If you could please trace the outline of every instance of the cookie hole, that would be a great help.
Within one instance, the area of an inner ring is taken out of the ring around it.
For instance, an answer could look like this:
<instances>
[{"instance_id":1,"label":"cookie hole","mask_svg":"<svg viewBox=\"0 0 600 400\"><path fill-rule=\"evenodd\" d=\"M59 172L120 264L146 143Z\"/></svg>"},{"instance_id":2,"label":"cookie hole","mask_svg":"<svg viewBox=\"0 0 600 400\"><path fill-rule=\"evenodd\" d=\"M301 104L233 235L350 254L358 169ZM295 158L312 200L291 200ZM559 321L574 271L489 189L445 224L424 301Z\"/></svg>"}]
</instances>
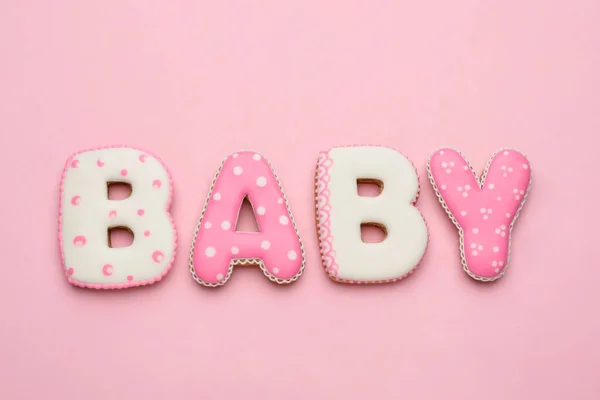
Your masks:
<instances>
[{"instance_id":1,"label":"cookie hole","mask_svg":"<svg viewBox=\"0 0 600 400\"><path fill-rule=\"evenodd\" d=\"M362 223L360 227L361 231L361 240L365 243L379 243L384 241L387 236L387 230L385 225L376 223Z\"/></svg>"},{"instance_id":2,"label":"cookie hole","mask_svg":"<svg viewBox=\"0 0 600 400\"><path fill-rule=\"evenodd\" d=\"M126 199L131 196L132 192L132 185L128 183L124 182L107 182L107 195L109 200L122 200Z\"/></svg>"},{"instance_id":3,"label":"cookie hole","mask_svg":"<svg viewBox=\"0 0 600 400\"><path fill-rule=\"evenodd\" d=\"M119 248L128 247L132 245L134 238L133 232L129 228L121 226L114 227L108 228L108 246L111 248Z\"/></svg>"},{"instance_id":4,"label":"cookie hole","mask_svg":"<svg viewBox=\"0 0 600 400\"><path fill-rule=\"evenodd\" d=\"M377 179L357 179L357 192L359 196L364 197L376 197L380 195L384 188L383 182Z\"/></svg>"},{"instance_id":5,"label":"cookie hole","mask_svg":"<svg viewBox=\"0 0 600 400\"><path fill-rule=\"evenodd\" d=\"M256 218L252 205L247 197L245 197L241 205L236 224L235 230L239 232L261 232L258 224Z\"/></svg>"}]
</instances>

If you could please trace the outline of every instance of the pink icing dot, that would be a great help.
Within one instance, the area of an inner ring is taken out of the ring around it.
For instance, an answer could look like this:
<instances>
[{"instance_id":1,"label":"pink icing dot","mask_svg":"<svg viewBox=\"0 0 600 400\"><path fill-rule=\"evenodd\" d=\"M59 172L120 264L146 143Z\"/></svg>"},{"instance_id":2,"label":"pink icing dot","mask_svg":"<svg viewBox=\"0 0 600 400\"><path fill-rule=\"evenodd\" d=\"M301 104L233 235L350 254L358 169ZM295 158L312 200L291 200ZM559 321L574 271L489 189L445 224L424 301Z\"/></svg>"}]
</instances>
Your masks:
<instances>
[{"instance_id":1,"label":"pink icing dot","mask_svg":"<svg viewBox=\"0 0 600 400\"><path fill-rule=\"evenodd\" d=\"M152 185L154 189L155 188L160 188L162 184L160 180L156 179L157 180L154 180Z\"/></svg>"},{"instance_id":2,"label":"pink icing dot","mask_svg":"<svg viewBox=\"0 0 600 400\"><path fill-rule=\"evenodd\" d=\"M112 218L116 218L117 214L116 210L111 210L109 213L109 217Z\"/></svg>"},{"instance_id":3,"label":"pink icing dot","mask_svg":"<svg viewBox=\"0 0 600 400\"><path fill-rule=\"evenodd\" d=\"M137 212L137 213L139 216L143 216L145 212L143 209L139 209Z\"/></svg>"},{"instance_id":4,"label":"pink icing dot","mask_svg":"<svg viewBox=\"0 0 600 400\"><path fill-rule=\"evenodd\" d=\"M102 167L104 164L104 162L100 159L97 160L97 165L98 167Z\"/></svg>"},{"instance_id":5,"label":"pink icing dot","mask_svg":"<svg viewBox=\"0 0 600 400\"><path fill-rule=\"evenodd\" d=\"M73 275L74 272L73 268L69 268L67 271L68 276L69 275Z\"/></svg>"},{"instance_id":6,"label":"pink icing dot","mask_svg":"<svg viewBox=\"0 0 600 400\"><path fill-rule=\"evenodd\" d=\"M73 196L71 200L71 204L76 206L79 205L80 201L80 196Z\"/></svg>"},{"instance_id":7,"label":"pink icing dot","mask_svg":"<svg viewBox=\"0 0 600 400\"><path fill-rule=\"evenodd\" d=\"M128 172L126 169L122 169L120 173L122 176L127 176Z\"/></svg>"},{"instance_id":8,"label":"pink icing dot","mask_svg":"<svg viewBox=\"0 0 600 400\"><path fill-rule=\"evenodd\" d=\"M154 251L152 254L152 258L154 262L159 263L163 261L164 257L164 253L163 253L160 251Z\"/></svg>"},{"instance_id":9,"label":"pink icing dot","mask_svg":"<svg viewBox=\"0 0 600 400\"><path fill-rule=\"evenodd\" d=\"M79 164L79 160L76 160L76 159L71 162L71 167L73 168L77 168Z\"/></svg>"},{"instance_id":10,"label":"pink icing dot","mask_svg":"<svg viewBox=\"0 0 600 400\"><path fill-rule=\"evenodd\" d=\"M76 246L82 246L86 244L86 240L85 236L83 236L79 235L81 236L76 236L73 241L73 244Z\"/></svg>"},{"instance_id":11,"label":"pink icing dot","mask_svg":"<svg viewBox=\"0 0 600 400\"><path fill-rule=\"evenodd\" d=\"M132 281L133 280L133 276L132 275L128 275L127 278L128 281Z\"/></svg>"},{"instance_id":12,"label":"pink icing dot","mask_svg":"<svg viewBox=\"0 0 600 400\"><path fill-rule=\"evenodd\" d=\"M148 156L144 154L140 154L139 159L140 162L144 163L147 157Z\"/></svg>"},{"instance_id":13,"label":"pink icing dot","mask_svg":"<svg viewBox=\"0 0 600 400\"><path fill-rule=\"evenodd\" d=\"M108 276L112 275L113 266L110 264L105 264L102 269L102 271L103 275Z\"/></svg>"},{"instance_id":14,"label":"pink icing dot","mask_svg":"<svg viewBox=\"0 0 600 400\"><path fill-rule=\"evenodd\" d=\"M144 236L148 237L149 235L150 237L150 232L151 231L147 230L144 232Z\"/></svg>"}]
</instances>

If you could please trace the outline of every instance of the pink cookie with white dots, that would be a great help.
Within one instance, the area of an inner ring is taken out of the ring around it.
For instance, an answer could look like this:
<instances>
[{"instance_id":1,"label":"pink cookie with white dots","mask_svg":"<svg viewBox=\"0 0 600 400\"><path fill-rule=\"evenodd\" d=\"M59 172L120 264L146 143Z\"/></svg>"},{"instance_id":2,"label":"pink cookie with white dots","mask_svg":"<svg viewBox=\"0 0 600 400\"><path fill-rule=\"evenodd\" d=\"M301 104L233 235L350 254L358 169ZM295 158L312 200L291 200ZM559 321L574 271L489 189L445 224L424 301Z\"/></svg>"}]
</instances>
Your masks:
<instances>
[{"instance_id":1,"label":"pink cookie with white dots","mask_svg":"<svg viewBox=\"0 0 600 400\"><path fill-rule=\"evenodd\" d=\"M199 284L210 287L221 286L228 281L235 265L257 265L271 281L281 284L294 282L302 273L305 263L304 249L289 206L281 184L270 164L262 154L251 151L241 151L227 156L217 171L195 232L190 258L190 271L193 277ZM242 204L246 197L251 203L260 232L236 232L235 227Z\"/></svg>"},{"instance_id":2,"label":"pink cookie with white dots","mask_svg":"<svg viewBox=\"0 0 600 400\"><path fill-rule=\"evenodd\" d=\"M472 278L482 281L492 281L501 277L507 269L510 256L511 233L531 187L531 166L525 155L514 149L500 149L490 157L480 179L460 152L450 148L444 148L433 151L428 162L429 177L440 202L459 231L460 239L460 249L463 268Z\"/></svg>"},{"instance_id":3,"label":"pink cookie with white dots","mask_svg":"<svg viewBox=\"0 0 600 400\"><path fill-rule=\"evenodd\" d=\"M79 152L70 156L66 163L60 187L59 240L65 273L69 282L77 286L98 289L109 289L124 288L150 284L160 280L169 270L174 258L176 246L176 232L169 210L173 193L172 181L166 166L157 158L144 151L127 147L112 147ZM134 234L134 239L130 247L110 248L109 230L116 227L125 228ZM128 198L120 200L108 199L108 186L113 183L125 183L131 185L132 192Z\"/></svg>"}]
</instances>

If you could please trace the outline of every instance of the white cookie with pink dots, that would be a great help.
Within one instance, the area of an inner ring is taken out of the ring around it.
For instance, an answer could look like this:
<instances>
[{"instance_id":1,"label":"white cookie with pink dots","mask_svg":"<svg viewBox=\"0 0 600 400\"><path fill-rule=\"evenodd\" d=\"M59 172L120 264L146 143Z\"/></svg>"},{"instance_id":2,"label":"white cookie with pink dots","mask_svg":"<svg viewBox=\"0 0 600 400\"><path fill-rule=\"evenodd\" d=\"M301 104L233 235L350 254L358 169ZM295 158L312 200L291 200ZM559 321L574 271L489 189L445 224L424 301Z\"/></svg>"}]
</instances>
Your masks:
<instances>
[{"instance_id":1,"label":"white cookie with pink dots","mask_svg":"<svg viewBox=\"0 0 600 400\"><path fill-rule=\"evenodd\" d=\"M176 243L176 232L169 210L173 192L172 180L166 166L157 158L144 151L127 147L111 147L79 152L70 156L66 163L61 183L60 195L59 239L65 274L69 282L77 286L98 289L124 288L149 284L159 281L169 270L175 255ZM123 226L135 235L130 247L111 248L109 241L109 229ZM132 192L128 198L120 200L109 200L108 195L108 185L117 181L131 185Z\"/></svg>"},{"instance_id":2,"label":"white cookie with pink dots","mask_svg":"<svg viewBox=\"0 0 600 400\"><path fill-rule=\"evenodd\" d=\"M228 281L235 265L253 264L259 266L263 272L271 281L281 284L291 283L301 275L305 262L304 249L289 206L281 184L270 164L263 155L252 151L239 151L228 156L219 167L196 229L190 257L190 270L193 277L197 282L205 286L214 287L222 285ZM260 232L236 232L235 227L242 203L246 197L252 206Z\"/></svg>"}]
</instances>

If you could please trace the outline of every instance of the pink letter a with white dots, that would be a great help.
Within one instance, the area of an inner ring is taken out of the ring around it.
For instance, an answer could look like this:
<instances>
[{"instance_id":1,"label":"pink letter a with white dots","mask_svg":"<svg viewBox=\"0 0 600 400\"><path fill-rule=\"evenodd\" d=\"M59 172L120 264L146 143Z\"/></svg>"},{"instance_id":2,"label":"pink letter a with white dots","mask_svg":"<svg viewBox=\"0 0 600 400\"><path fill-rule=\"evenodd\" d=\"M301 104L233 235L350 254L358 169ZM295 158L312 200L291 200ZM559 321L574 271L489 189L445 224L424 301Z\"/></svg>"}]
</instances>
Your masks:
<instances>
[{"instance_id":1,"label":"pink letter a with white dots","mask_svg":"<svg viewBox=\"0 0 600 400\"><path fill-rule=\"evenodd\" d=\"M474 279L485 281L492 281L501 277L506 270L510 256L511 232L527 197L531 182L531 170L529 162L523 154L513 149L501 149L490 158L480 179L460 152L449 148L437 149L430 157L428 164L429 177L440 202L458 229L460 237L460 249L463 268Z\"/></svg>"},{"instance_id":2,"label":"pink letter a with white dots","mask_svg":"<svg viewBox=\"0 0 600 400\"><path fill-rule=\"evenodd\" d=\"M190 270L195 280L202 285L212 287L223 285L229 278L235 265L257 264L271 281L281 284L294 282L302 273L305 261L303 246L282 187L270 164L262 155L251 151L241 151L228 156L219 167L196 229L190 257ZM260 232L236 232L235 227L242 204L246 196L251 204Z\"/></svg>"}]
</instances>

